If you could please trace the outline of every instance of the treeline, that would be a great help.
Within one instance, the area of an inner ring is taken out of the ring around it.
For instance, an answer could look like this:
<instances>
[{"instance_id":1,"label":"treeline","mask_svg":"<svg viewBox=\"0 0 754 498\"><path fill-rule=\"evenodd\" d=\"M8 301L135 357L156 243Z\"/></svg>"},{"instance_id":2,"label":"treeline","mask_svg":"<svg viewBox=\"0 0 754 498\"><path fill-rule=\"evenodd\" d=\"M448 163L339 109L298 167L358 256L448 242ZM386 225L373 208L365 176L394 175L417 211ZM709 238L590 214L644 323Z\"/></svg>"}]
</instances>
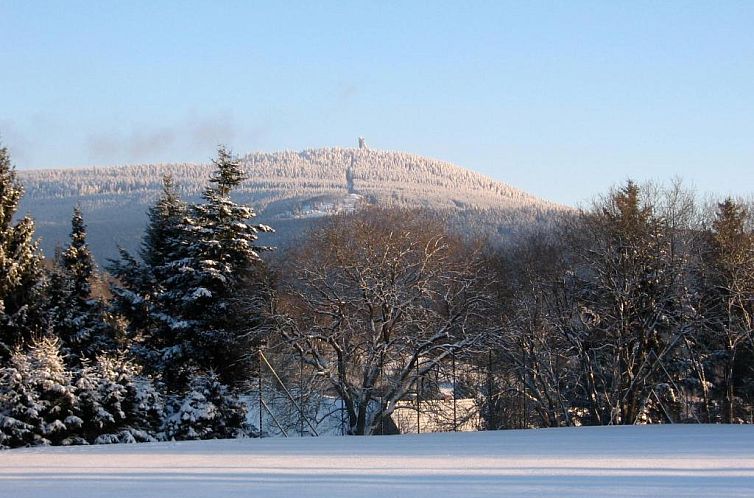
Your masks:
<instances>
[{"instance_id":1,"label":"treeline","mask_svg":"<svg viewBox=\"0 0 754 498\"><path fill-rule=\"evenodd\" d=\"M244 156L240 161L245 174L254 175L236 190L245 200L266 206L269 198L343 194L349 192L347 184L352 183L352 188L363 195L373 195L385 201L391 201L399 207L413 207L427 201L435 207L454 207L453 199L481 208L540 206L554 209L558 207L497 181L451 164L406 153L360 149L313 149L300 152L255 153ZM172 175L177 181L176 188L186 197L200 194L213 169L209 164L149 164L110 168L92 168L72 170L43 170L22 172L21 176L30 200L120 194L155 194L159 191L163 175Z\"/></svg>"},{"instance_id":2,"label":"treeline","mask_svg":"<svg viewBox=\"0 0 754 498\"><path fill-rule=\"evenodd\" d=\"M86 228L79 209L73 213L70 243L50 261L44 261L37 249L33 221L27 217L13 221L22 192L6 150L0 148L0 447L46 444L83 444L225 437L255 434L256 429L245 424L245 407L228 386L248 377L259 303L251 294L260 263L257 232L272 230L267 226L246 224L255 212L230 200L230 192L244 180L239 164L222 148L200 202L188 205L178 197L170 180L166 178L163 194L149 212L149 225L138 257L123 250L119 259L110 262L110 295L98 297L93 291L94 263L86 241Z\"/></svg>"},{"instance_id":3,"label":"treeline","mask_svg":"<svg viewBox=\"0 0 754 498\"><path fill-rule=\"evenodd\" d=\"M729 198L710 207L697 206L693 196L677 183L667 190L639 186L631 182L616 190L555 232L534 235L498 257L498 273L502 326L494 338L494 382L506 386L494 400L486 422L492 426L545 426L691 422L714 423L751 423L754 404L754 345L752 332L754 305L754 240L751 211L746 204Z\"/></svg>"},{"instance_id":4,"label":"treeline","mask_svg":"<svg viewBox=\"0 0 754 498\"><path fill-rule=\"evenodd\" d=\"M750 422L754 400L754 241L751 210L743 203L729 198L706 210L678 185L664 190L627 183L587 209L532 231L501 247L453 228L451 218L431 210L368 207L321 220L296 247L265 258L256 237L272 228L250 223L255 211L230 199L246 178L242 164L221 147L202 197L193 203L179 193L171 177L164 177L161 195L149 209L147 226L138 255L124 250L107 265L107 292L95 292L91 286L97 279L80 211L73 212L70 242L49 262L38 254L32 219L13 220L22 192L5 149L0 151L0 445L80 444L260 435L261 428L247 424L242 395L252 390L261 371L259 351L268 351L283 384L296 385L299 404L308 396L330 396L340 400L348 434L390 433L392 412L408 399L440 397L439 386L452 381L439 375L451 364L454 395L478 400L482 429L677 422ZM485 375L463 376L469 369Z\"/></svg>"}]
</instances>

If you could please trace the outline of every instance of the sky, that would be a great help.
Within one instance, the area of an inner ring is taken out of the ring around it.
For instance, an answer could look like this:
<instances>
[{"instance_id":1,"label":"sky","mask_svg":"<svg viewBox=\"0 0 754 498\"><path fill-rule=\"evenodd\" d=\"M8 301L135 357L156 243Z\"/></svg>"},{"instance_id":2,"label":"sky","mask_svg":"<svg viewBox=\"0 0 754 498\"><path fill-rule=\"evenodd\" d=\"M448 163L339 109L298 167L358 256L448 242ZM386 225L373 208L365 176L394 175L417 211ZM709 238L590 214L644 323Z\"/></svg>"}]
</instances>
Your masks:
<instances>
[{"instance_id":1,"label":"sky","mask_svg":"<svg viewBox=\"0 0 754 498\"><path fill-rule=\"evenodd\" d=\"M456 1L297 1L156 1L105 2L0 0L0 141L10 149L18 169L70 167L152 162L205 162L214 155L217 144L227 144L235 153L354 146L361 135L372 148L404 151L452 162L557 202L577 206L627 179L665 181L677 176L699 192L748 196L754 185L754 1Z\"/></svg>"}]
</instances>

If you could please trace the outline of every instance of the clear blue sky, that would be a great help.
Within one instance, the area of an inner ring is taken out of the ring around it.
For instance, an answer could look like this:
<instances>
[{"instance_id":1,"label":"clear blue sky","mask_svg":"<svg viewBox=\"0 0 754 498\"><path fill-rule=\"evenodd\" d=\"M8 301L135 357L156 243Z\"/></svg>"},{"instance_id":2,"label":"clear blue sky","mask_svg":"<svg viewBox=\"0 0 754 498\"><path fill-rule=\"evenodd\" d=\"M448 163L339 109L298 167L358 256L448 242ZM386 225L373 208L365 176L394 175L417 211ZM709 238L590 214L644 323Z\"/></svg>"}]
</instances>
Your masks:
<instances>
[{"instance_id":1,"label":"clear blue sky","mask_svg":"<svg viewBox=\"0 0 754 498\"><path fill-rule=\"evenodd\" d=\"M665 180L679 174L700 191L745 195L754 188L754 1L735 1L455 2L317 2L61 1L47 2L0 0L0 133L20 169L151 162L208 160L221 141L239 153L328 146L353 146L359 134L374 148L408 151L453 162L553 200L576 205L626 178Z\"/></svg>"}]
</instances>

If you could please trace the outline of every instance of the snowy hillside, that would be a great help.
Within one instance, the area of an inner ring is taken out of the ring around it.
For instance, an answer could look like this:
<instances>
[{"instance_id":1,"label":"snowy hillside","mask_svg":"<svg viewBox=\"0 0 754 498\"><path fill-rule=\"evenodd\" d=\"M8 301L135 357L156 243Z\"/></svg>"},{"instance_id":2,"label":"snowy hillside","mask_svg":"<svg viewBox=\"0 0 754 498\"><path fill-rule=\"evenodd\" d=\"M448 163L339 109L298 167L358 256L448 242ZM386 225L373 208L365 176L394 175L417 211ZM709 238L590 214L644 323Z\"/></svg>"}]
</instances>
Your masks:
<instances>
[{"instance_id":1,"label":"snowy hillside","mask_svg":"<svg viewBox=\"0 0 754 498\"><path fill-rule=\"evenodd\" d=\"M0 496L19 498L44 496L71 497L201 497L284 496L361 497L520 496L754 496L754 427L726 425L665 425L661 426L598 427L467 433L450 433L409 436L226 440L85 447L20 449L0 452Z\"/></svg>"},{"instance_id":2,"label":"snowy hillside","mask_svg":"<svg viewBox=\"0 0 754 498\"><path fill-rule=\"evenodd\" d=\"M244 167L249 178L238 191L237 200L252 205L258 212L260 221L280 228L277 238L267 243L280 244L280 238L295 235L314 218L337 212L352 210L360 203L410 207L425 207L445 213L455 224L497 234L509 233L520 227L546 221L563 208L477 173L451 164L406 153L362 149L332 148L298 152L254 153L243 157ZM68 233L73 205L80 204L89 227L90 244L98 257L114 255L117 243L133 249L141 233L145 220L145 211L160 193L162 175L172 173L181 194L188 199L196 199L203 191L212 168L211 164L161 164L102 168L20 171L19 177L26 189L19 212L32 214L36 220L45 252L51 254L57 242L64 241Z\"/></svg>"}]
</instances>

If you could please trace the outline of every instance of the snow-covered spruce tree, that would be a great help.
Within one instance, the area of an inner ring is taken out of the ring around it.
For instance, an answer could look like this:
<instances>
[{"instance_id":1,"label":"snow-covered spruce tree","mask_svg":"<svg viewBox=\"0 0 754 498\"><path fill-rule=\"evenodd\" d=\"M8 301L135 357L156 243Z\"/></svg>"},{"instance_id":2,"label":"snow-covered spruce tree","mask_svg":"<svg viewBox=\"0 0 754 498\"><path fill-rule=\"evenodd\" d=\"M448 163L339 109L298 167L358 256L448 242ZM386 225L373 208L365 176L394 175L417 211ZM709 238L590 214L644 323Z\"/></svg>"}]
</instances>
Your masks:
<instances>
[{"instance_id":1,"label":"snow-covered spruce tree","mask_svg":"<svg viewBox=\"0 0 754 498\"><path fill-rule=\"evenodd\" d=\"M256 215L252 208L234 203L229 195L244 179L240 163L222 146L214 163L216 169L204 194L202 203L190 206L187 216L170 243L167 261L160 268L163 287L156 299L156 316L168 330L162 334L160 369L173 377L167 381L174 385L184 384L192 370L202 372L215 371L224 384L233 385L248 378L251 364L253 342L252 331L260 318L250 304L254 287L253 282L261 263L259 251L267 249L256 245L258 233L273 231L266 225L251 225L246 222Z\"/></svg>"},{"instance_id":2,"label":"snow-covered spruce tree","mask_svg":"<svg viewBox=\"0 0 754 498\"><path fill-rule=\"evenodd\" d=\"M83 421L81 431L84 438L91 444L128 443L154 441L161 425L164 412L164 404L161 396L149 378L140 375L140 368L121 354L98 356L94 365L85 364L78 372L75 384L79 407L79 415Z\"/></svg>"},{"instance_id":3,"label":"snow-covered spruce tree","mask_svg":"<svg viewBox=\"0 0 754 498\"><path fill-rule=\"evenodd\" d=\"M215 373L211 371L209 373L196 376L192 380L186 394L173 400L172 414L166 418L164 429L164 438L169 439L183 440L204 439L218 439L240 437L251 434L251 429L246 423L246 416L247 410L245 404L232 394Z\"/></svg>"},{"instance_id":4,"label":"snow-covered spruce tree","mask_svg":"<svg viewBox=\"0 0 754 498\"><path fill-rule=\"evenodd\" d=\"M17 349L13 354L8 365L0 370L0 443L5 446L12 447L32 445L53 445L79 444L84 442L77 434L83 422L77 415L77 401L70 373L66 368L60 353L60 342L55 338L46 337L33 343L27 352Z\"/></svg>"},{"instance_id":5,"label":"snow-covered spruce tree","mask_svg":"<svg viewBox=\"0 0 754 498\"><path fill-rule=\"evenodd\" d=\"M30 217L24 217L14 224L14 219L23 190L18 182L6 148L0 146L0 361L7 360L18 344L45 330L44 319L40 298L43 288L41 257L38 252L37 242L34 238L34 222Z\"/></svg>"},{"instance_id":6,"label":"snow-covered spruce tree","mask_svg":"<svg viewBox=\"0 0 754 498\"><path fill-rule=\"evenodd\" d=\"M110 261L109 272L118 279L111 289L113 296L110 306L110 312L125 318L127 322L127 332L132 341L132 348L148 370L161 371L162 357L166 348L170 348L170 356L176 356L175 333L171 325L177 322L171 318L170 310L163 309L159 296L166 291L165 282L171 275L170 263L175 259L180 259L181 239L180 227L187 214L187 204L180 199L171 176L167 175L163 177L162 195L148 211L148 221L140 253L140 261L124 249L120 249L120 259Z\"/></svg>"},{"instance_id":7,"label":"snow-covered spruce tree","mask_svg":"<svg viewBox=\"0 0 754 498\"><path fill-rule=\"evenodd\" d=\"M104 318L104 303L92 296L91 282L94 276L94 261L86 241L86 229L80 209L75 207L72 220L71 242L56 262L58 268L54 269L50 281L50 294L53 299L53 307L50 312L53 332L61 339L63 352L69 360L76 363L85 357L92 357L96 354L113 348L113 342L109 336Z\"/></svg>"}]
</instances>

